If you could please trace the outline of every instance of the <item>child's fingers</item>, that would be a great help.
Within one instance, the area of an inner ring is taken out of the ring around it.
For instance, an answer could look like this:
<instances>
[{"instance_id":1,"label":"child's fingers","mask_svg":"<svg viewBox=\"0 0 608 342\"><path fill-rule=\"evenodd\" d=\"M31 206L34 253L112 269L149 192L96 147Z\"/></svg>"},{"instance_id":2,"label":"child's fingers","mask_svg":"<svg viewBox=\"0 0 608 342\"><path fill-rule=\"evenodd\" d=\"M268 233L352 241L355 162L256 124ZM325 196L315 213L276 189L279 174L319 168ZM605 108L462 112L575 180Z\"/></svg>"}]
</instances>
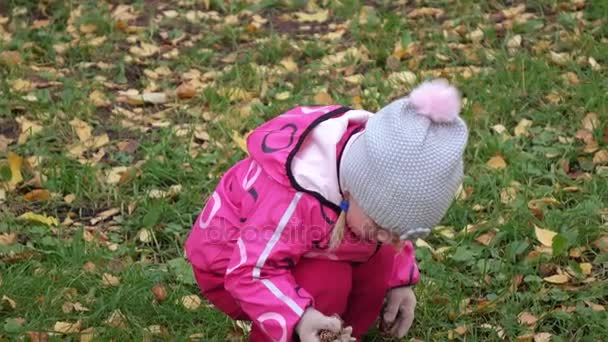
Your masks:
<instances>
[{"instance_id":1,"label":"child's fingers","mask_svg":"<svg viewBox=\"0 0 608 342\"><path fill-rule=\"evenodd\" d=\"M320 325L316 328L319 330L329 330L333 332L339 332L341 329L342 323L340 319L336 317L327 317L326 315L325 319L321 320Z\"/></svg>"},{"instance_id":2,"label":"child's fingers","mask_svg":"<svg viewBox=\"0 0 608 342\"><path fill-rule=\"evenodd\" d=\"M390 324L394 321L397 315L399 307L399 302L395 300L389 300L385 310L382 317L385 322Z\"/></svg>"}]
</instances>

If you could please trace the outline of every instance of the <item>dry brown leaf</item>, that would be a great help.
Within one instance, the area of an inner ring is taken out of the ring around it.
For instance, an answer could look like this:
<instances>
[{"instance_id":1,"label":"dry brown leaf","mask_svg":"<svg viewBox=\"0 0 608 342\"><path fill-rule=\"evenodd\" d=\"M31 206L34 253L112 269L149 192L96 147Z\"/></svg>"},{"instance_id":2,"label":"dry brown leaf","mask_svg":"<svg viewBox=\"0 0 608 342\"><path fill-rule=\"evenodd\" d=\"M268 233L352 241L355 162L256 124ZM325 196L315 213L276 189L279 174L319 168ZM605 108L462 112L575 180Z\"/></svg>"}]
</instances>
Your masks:
<instances>
[{"instance_id":1,"label":"dry brown leaf","mask_svg":"<svg viewBox=\"0 0 608 342\"><path fill-rule=\"evenodd\" d=\"M580 263L579 266L583 275L590 275L592 272L592 264L590 263Z\"/></svg>"},{"instance_id":2,"label":"dry brown leaf","mask_svg":"<svg viewBox=\"0 0 608 342\"><path fill-rule=\"evenodd\" d=\"M34 89L34 84L30 81L22 79L16 79L10 82L11 88L14 92L28 92Z\"/></svg>"},{"instance_id":3,"label":"dry brown leaf","mask_svg":"<svg viewBox=\"0 0 608 342\"><path fill-rule=\"evenodd\" d=\"M565 74L561 76L566 80L572 85L576 85L580 84L580 81L578 77L575 73L571 72L568 72Z\"/></svg>"},{"instance_id":4,"label":"dry brown leaf","mask_svg":"<svg viewBox=\"0 0 608 342\"><path fill-rule=\"evenodd\" d=\"M76 195L74 194L67 194L63 199L66 204L70 204L76 199Z\"/></svg>"},{"instance_id":5,"label":"dry brown leaf","mask_svg":"<svg viewBox=\"0 0 608 342\"><path fill-rule=\"evenodd\" d=\"M409 18L419 18L427 16L437 18L444 15L445 11L444 10L439 8L425 7L418 7L413 10L407 14L408 19Z\"/></svg>"},{"instance_id":6,"label":"dry brown leaf","mask_svg":"<svg viewBox=\"0 0 608 342\"><path fill-rule=\"evenodd\" d=\"M188 99L193 98L196 94L197 93L196 89L192 84L188 82L184 82L176 89L176 93L179 99Z\"/></svg>"},{"instance_id":7,"label":"dry brown leaf","mask_svg":"<svg viewBox=\"0 0 608 342\"><path fill-rule=\"evenodd\" d=\"M468 330L468 329L467 325L461 325L454 329L454 333L455 332L459 335L465 335Z\"/></svg>"},{"instance_id":8,"label":"dry brown leaf","mask_svg":"<svg viewBox=\"0 0 608 342\"><path fill-rule=\"evenodd\" d=\"M354 74L356 75L352 75L345 77L344 76L344 80L349 83L355 85L359 85L363 82L364 78L364 76L360 74ZM390 76L389 77L390 79Z\"/></svg>"},{"instance_id":9,"label":"dry brown leaf","mask_svg":"<svg viewBox=\"0 0 608 342\"><path fill-rule=\"evenodd\" d=\"M114 327L123 330L127 328L126 323L126 319L124 315L119 309L117 309L111 313L109 318L103 322L106 324Z\"/></svg>"},{"instance_id":10,"label":"dry brown leaf","mask_svg":"<svg viewBox=\"0 0 608 342\"><path fill-rule=\"evenodd\" d=\"M505 169L507 166L507 164L503 157L500 155L495 155L497 156L493 156L486 164L488 166L494 169Z\"/></svg>"},{"instance_id":11,"label":"dry brown leaf","mask_svg":"<svg viewBox=\"0 0 608 342\"><path fill-rule=\"evenodd\" d=\"M467 38L476 44L480 43L484 38L484 31L479 28L476 29L468 34L467 33Z\"/></svg>"},{"instance_id":12,"label":"dry brown leaf","mask_svg":"<svg viewBox=\"0 0 608 342\"><path fill-rule=\"evenodd\" d=\"M22 59L21 54L17 51L4 51L0 53L0 63L7 65L12 66L20 65L22 63Z\"/></svg>"},{"instance_id":13,"label":"dry brown leaf","mask_svg":"<svg viewBox=\"0 0 608 342\"><path fill-rule=\"evenodd\" d=\"M502 10L502 13L504 17L508 19L512 19L519 15L524 13L526 9L526 5L524 4L520 4L515 7L510 7Z\"/></svg>"},{"instance_id":14,"label":"dry brown leaf","mask_svg":"<svg viewBox=\"0 0 608 342\"><path fill-rule=\"evenodd\" d=\"M31 202L38 201L46 201L50 198L50 194L51 195L49 191L45 189L35 189L24 195L24 199Z\"/></svg>"},{"instance_id":15,"label":"dry brown leaf","mask_svg":"<svg viewBox=\"0 0 608 342\"><path fill-rule=\"evenodd\" d=\"M15 242L17 237L16 233L12 232L13 233L1 233L0 236L0 246L6 246L11 245Z\"/></svg>"},{"instance_id":16,"label":"dry brown leaf","mask_svg":"<svg viewBox=\"0 0 608 342\"><path fill-rule=\"evenodd\" d=\"M590 112L586 114L586 115L582 120L581 122L583 129L588 130L586 131L592 132L597 128L599 127L599 121L598 114L593 112Z\"/></svg>"},{"instance_id":17,"label":"dry brown leaf","mask_svg":"<svg viewBox=\"0 0 608 342\"><path fill-rule=\"evenodd\" d=\"M102 276L102 285L105 286L118 286L120 283L120 278L108 273L104 273Z\"/></svg>"},{"instance_id":18,"label":"dry brown leaf","mask_svg":"<svg viewBox=\"0 0 608 342\"><path fill-rule=\"evenodd\" d=\"M543 278L546 282L554 284L566 284L571 279L565 274L557 274L547 277Z\"/></svg>"},{"instance_id":19,"label":"dry brown leaf","mask_svg":"<svg viewBox=\"0 0 608 342\"><path fill-rule=\"evenodd\" d=\"M608 235L603 235L592 243L592 245L600 250L600 251L605 253L608 252Z\"/></svg>"},{"instance_id":20,"label":"dry brown leaf","mask_svg":"<svg viewBox=\"0 0 608 342\"><path fill-rule=\"evenodd\" d=\"M21 132L17 143L22 144L26 142L28 138L42 131L43 127L37 122L28 120L25 116L21 116L14 119L19 123L21 127L20 128Z\"/></svg>"},{"instance_id":21,"label":"dry brown leaf","mask_svg":"<svg viewBox=\"0 0 608 342\"><path fill-rule=\"evenodd\" d=\"M507 46L509 50L514 51L512 50L516 50L521 46L522 40L522 36L518 34L510 38L507 42Z\"/></svg>"},{"instance_id":22,"label":"dry brown leaf","mask_svg":"<svg viewBox=\"0 0 608 342\"><path fill-rule=\"evenodd\" d=\"M80 332L80 342L90 342L94 341L95 335L95 329L92 327L85 329Z\"/></svg>"},{"instance_id":23,"label":"dry brown leaf","mask_svg":"<svg viewBox=\"0 0 608 342\"><path fill-rule=\"evenodd\" d=\"M597 312L601 312L606 311L606 308L602 305L597 304L590 301L585 300L584 302L594 311Z\"/></svg>"},{"instance_id":24,"label":"dry brown leaf","mask_svg":"<svg viewBox=\"0 0 608 342\"><path fill-rule=\"evenodd\" d=\"M144 243L148 243L152 241L152 236L151 232L147 229L145 228L143 228L138 231L137 236L140 241Z\"/></svg>"},{"instance_id":25,"label":"dry brown leaf","mask_svg":"<svg viewBox=\"0 0 608 342\"><path fill-rule=\"evenodd\" d=\"M55 323L53 330L58 333L64 334L68 334L77 333L81 330L81 321L79 320L73 323L59 321Z\"/></svg>"},{"instance_id":26,"label":"dry brown leaf","mask_svg":"<svg viewBox=\"0 0 608 342\"><path fill-rule=\"evenodd\" d=\"M17 185L23 181L23 177L21 171L23 163L23 158L13 152L9 152L7 157L8 161L9 168L11 172L11 178L8 182L4 183L6 190L11 191L15 189Z\"/></svg>"},{"instance_id":27,"label":"dry brown leaf","mask_svg":"<svg viewBox=\"0 0 608 342\"><path fill-rule=\"evenodd\" d=\"M104 221L120 213L120 208L112 208L107 210L106 210L97 214L95 218L91 219L91 221L90 221L92 225L96 225L100 222Z\"/></svg>"},{"instance_id":28,"label":"dry brown leaf","mask_svg":"<svg viewBox=\"0 0 608 342\"><path fill-rule=\"evenodd\" d=\"M88 273L93 273L96 269L96 265L92 262L88 261L83 266L83 270Z\"/></svg>"},{"instance_id":29,"label":"dry brown leaf","mask_svg":"<svg viewBox=\"0 0 608 342\"><path fill-rule=\"evenodd\" d=\"M117 166L119 167L114 167L110 170L108 172L106 178L106 183L111 185L115 185L119 183L123 175L129 171L129 168L125 166Z\"/></svg>"},{"instance_id":30,"label":"dry brown leaf","mask_svg":"<svg viewBox=\"0 0 608 342\"><path fill-rule=\"evenodd\" d=\"M202 302L200 297L197 295L188 295L181 298L181 303L187 310L194 311L198 309L201 305Z\"/></svg>"},{"instance_id":31,"label":"dry brown leaf","mask_svg":"<svg viewBox=\"0 0 608 342\"><path fill-rule=\"evenodd\" d=\"M318 92L314 97L314 103L318 105L329 105L333 104L333 100L331 96L326 92Z\"/></svg>"},{"instance_id":32,"label":"dry brown leaf","mask_svg":"<svg viewBox=\"0 0 608 342\"><path fill-rule=\"evenodd\" d=\"M488 324L481 324L480 327L483 328L492 330L496 332L499 337L499 338L503 339L505 336L505 332L503 328L499 326L495 326Z\"/></svg>"},{"instance_id":33,"label":"dry brown leaf","mask_svg":"<svg viewBox=\"0 0 608 342\"><path fill-rule=\"evenodd\" d=\"M604 149L601 150L597 152L596 152L593 158L593 163L596 164L604 164L608 163L608 150Z\"/></svg>"},{"instance_id":34,"label":"dry brown leaf","mask_svg":"<svg viewBox=\"0 0 608 342\"><path fill-rule=\"evenodd\" d=\"M493 239L496 235L496 232L494 231L490 231L477 237L475 240L476 241L483 245L488 246L490 245Z\"/></svg>"},{"instance_id":35,"label":"dry brown leaf","mask_svg":"<svg viewBox=\"0 0 608 342\"><path fill-rule=\"evenodd\" d=\"M49 340L49 334L45 332L31 331L25 332L28 337L30 342L48 342Z\"/></svg>"},{"instance_id":36,"label":"dry brown leaf","mask_svg":"<svg viewBox=\"0 0 608 342\"><path fill-rule=\"evenodd\" d=\"M520 324L525 325L533 326L534 325L538 322L538 318L530 313L528 312L523 312L518 315L518 320Z\"/></svg>"},{"instance_id":37,"label":"dry brown leaf","mask_svg":"<svg viewBox=\"0 0 608 342\"><path fill-rule=\"evenodd\" d=\"M552 247L552 242L553 238L557 235L557 233L552 231L540 228L536 226L535 227L535 234L537 238L541 244L547 247Z\"/></svg>"},{"instance_id":38,"label":"dry brown leaf","mask_svg":"<svg viewBox=\"0 0 608 342\"><path fill-rule=\"evenodd\" d=\"M166 299L167 295L167 291L164 285L160 283L157 283L151 290L157 302L160 303L162 302Z\"/></svg>"},{"instance_id":39,"label":"dry brown leaf","mask_svg":"<svg viewBox=\"0 0 608 342\"><path fill-rule=\"evenodd\" d=\"M552 339L552 334L544 332L540 333L538 333L534 335L534 342L550 342Z\"/></svg>"}]
</instances>

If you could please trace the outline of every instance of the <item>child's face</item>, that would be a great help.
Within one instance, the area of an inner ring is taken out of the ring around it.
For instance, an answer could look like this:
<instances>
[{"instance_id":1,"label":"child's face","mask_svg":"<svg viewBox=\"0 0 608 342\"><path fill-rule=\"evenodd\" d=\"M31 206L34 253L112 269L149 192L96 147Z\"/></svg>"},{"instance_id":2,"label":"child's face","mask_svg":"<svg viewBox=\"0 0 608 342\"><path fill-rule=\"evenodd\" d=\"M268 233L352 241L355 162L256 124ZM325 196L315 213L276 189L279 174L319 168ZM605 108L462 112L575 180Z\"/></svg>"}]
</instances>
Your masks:
<instances>
[{"instance_id":1,"label":"child's face","mask_svg":"<svg viewBox=\"0 0 608 342\"><path fill-rule=\"evenodd\" d=\"M349 208L346 215L346 224L355 235L360 238L367 241L374 242L388 243L398 247L401 243L398 235L377 225L371 218L366 215L356 201L352 197L347 194L347 198L349 201Z\"/></svg>"}]
</instances>

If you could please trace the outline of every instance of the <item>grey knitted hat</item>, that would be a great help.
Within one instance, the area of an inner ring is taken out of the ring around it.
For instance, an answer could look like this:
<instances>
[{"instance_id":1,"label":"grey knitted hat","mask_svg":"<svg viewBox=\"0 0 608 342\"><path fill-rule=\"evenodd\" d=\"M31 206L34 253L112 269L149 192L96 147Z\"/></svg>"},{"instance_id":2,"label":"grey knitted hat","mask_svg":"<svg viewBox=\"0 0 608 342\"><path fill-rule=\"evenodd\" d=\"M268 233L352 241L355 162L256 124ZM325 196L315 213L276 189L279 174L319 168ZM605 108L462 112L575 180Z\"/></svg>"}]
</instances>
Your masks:
<instances>
[{"instance_id":1,"label":"grey knitted hat","mask_svg":"<svg viewBox=\"0 0 608 342\"><path fill-rule=\"evenodd\" d=\"M404 240L427 235L438 224L451 204L463 176L463 154L468 138L468 131L465 122L459 117L460 97L457 89L451 86L444 80L434 80L422 84L412 91L409 97L398 99L383 108L369 119L364 132L353 141L343 157L340 165L341 183L343 190L349 191L365 213L379 225L396 233Z\"/></svg>"}]
</instances>

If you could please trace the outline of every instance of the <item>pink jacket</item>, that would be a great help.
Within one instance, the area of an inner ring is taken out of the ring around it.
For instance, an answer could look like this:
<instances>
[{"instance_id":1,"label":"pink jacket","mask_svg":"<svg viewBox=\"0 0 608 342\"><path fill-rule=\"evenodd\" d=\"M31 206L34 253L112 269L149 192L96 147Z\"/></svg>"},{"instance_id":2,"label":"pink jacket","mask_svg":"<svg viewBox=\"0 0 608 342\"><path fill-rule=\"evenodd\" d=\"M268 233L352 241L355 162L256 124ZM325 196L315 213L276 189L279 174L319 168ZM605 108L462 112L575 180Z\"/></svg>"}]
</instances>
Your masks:
<instances>
[{"instance_id":1,"label":"pink jacket","mask_svg":"<svg viewBox=\"0 0 608 342\"><path fill-rule=\"evenodd\" d=\"M331 231L339 213L340 192L338 174L339 159L350 138L362 130L371 113L337 106L297 107L265 123L252 132L247 139L249 157L237 163L224 175L194 225L186 244L186 254L193 267L225 277L225 289L230 292L249 317L267 329L277 329L266 333L273 336L283 336L282 341L290 340L296 324L306 308L315 304L307 291L296 284L290 270L302 258L322 258L357 263L365 262L376 252L379 245L359 240L347 229L345 239L339 247L330 251L328 247ZM419 275L415 261L413 245L409 241L397 256L390 287L417 284Z\"/></svg>"}]
</instances>

